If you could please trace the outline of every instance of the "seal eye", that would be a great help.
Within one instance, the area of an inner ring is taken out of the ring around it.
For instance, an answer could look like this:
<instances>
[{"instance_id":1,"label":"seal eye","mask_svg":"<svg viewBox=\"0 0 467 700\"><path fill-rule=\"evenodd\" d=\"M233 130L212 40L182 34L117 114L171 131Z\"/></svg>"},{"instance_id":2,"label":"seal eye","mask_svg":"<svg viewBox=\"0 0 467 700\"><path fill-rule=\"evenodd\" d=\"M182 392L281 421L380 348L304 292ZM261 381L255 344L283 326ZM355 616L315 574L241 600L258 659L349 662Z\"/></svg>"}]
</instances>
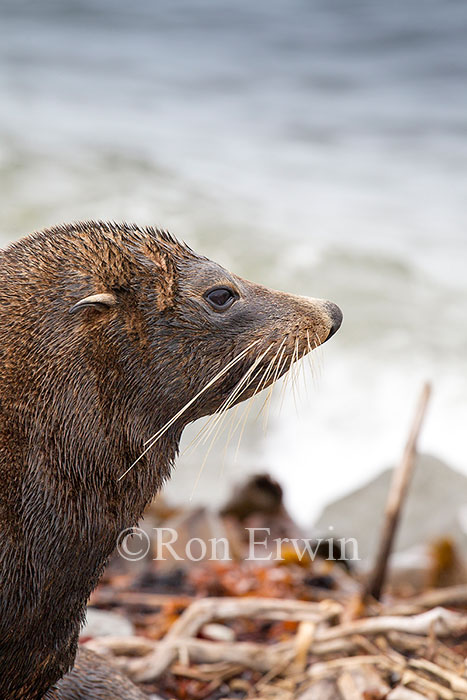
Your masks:
<instances>
[{"instance_id":1,"label":"seal eye","mask_svg":"<svg viewBox=\"0 0 467 700\"><path fill-rule=\"evenodd\" d=\"M221 288L217 288L210 291L206 294L206 298L212 307L216 310L225 310L229 308L235 300L234 292L227 288L223 287Z\"/></svg>"}]
</instances>

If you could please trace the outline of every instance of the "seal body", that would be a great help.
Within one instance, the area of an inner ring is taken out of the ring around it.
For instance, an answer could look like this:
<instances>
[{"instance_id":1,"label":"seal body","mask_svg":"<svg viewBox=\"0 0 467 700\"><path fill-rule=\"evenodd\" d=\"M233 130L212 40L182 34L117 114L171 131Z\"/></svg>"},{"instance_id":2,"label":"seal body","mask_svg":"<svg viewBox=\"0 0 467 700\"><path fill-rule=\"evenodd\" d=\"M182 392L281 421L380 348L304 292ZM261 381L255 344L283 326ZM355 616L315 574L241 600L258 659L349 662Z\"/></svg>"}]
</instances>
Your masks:
<instances>
[{"instance_id":1,"label":"seal body","mask_svg":"<svg viewBox=\"0 0 467 700\"><path fill-rule=\"evenodd\" d=\"M185 424L215 411L233 395L235 404L253 394L261 380L265 387L286 371L293 360L327 339L341 323L340 310L328 302L275 292L244 280L194 252L164 232L136 226L89 222L54 228L27 236L0 253L0 530L0 697L18 700L41 698L73 665L86 602L96 584L122 530L136 524L145 507L169 476ZM62 697L58 685L47 697ZM149 450L145 441L159 434ZM241 392L237 386L251 372Z\"/></svg>"},{"instance_id":2,"label":"seal body","mask_svg":"<svg viewBox=\"0 0 467 700\"><path fill-rule=\"evenodd\" d=\"M84 648L80 648L72 670L68 673L45 695L44 700L147 700L147 696L142 693L133 683L108 661Z\"/></svg>"}]
</instances>

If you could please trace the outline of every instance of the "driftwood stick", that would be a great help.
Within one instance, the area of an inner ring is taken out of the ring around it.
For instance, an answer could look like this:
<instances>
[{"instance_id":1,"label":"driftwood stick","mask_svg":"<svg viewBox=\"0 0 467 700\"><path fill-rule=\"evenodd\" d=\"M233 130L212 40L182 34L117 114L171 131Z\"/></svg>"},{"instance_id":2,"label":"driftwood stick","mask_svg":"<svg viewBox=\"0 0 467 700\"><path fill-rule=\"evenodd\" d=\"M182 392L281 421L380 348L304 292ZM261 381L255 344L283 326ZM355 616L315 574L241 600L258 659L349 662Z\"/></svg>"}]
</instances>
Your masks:
<instances>
[{"instance_id":1,"label":"driftwood stick","mask_svg":"<svg viewBox=\"0 0 467 700\"><path fill-rule=\"evenodd\" d=\"M109 636L96 637L84 643L85 647L104 657L123 657L125 656L133 658L143 657L155 651L161 642L154 641L140 636L127 636L123 637Z\"/></svg>"},{"instance_id":2,"label":"driftwood stick","mask_svg":"<svg viewBox=\"0 0 467 700\"><path fill-rule=\"evenodd\" d=\"M385 511L384 522L380 540L375 568L368 585L367 592L375 598L379 601L385 580L388 560L392 547L401 511L412 475L415 459L417 441L426 411L431 391L430 385L426 383L422 390L414 419L400 464L394 471Z\"/></svg>"},{"instance_id":3,"label":"driftwood stick","mask_svg":"<svg viewBox=\"0 0 467 700\"><path fill-rule=\"evenodd\" d=\"M265 673L277 665L286 662L290 663L295 655L294 647L292 642L285 642L269 645L252 642L213 642L206 640L190 638L174 642L171 647L174 659L179 654L187 654L190 663L205 664L227 663L238 665ZM143 658L136 659L118 657L112 661L131 678L137 682L151 682L157 679L166 669L157 664L159 656L158 649L165 651L160 642L155 651Z\"/></svg>"},{"instance_id":4,"label":"driftwood stick","mask_svg":"<svg viewBox=\"0 0 467 700\"><path fill-rule=\"evenodd\" d=\"M191 604L174 623L164 639L190 637L196 635L205 624L213 620L221 620L234 619L242 616L257 619L265 619L277 621L292 621L322 623L337 617L342 611L342 606L336 602L324 601L319 603L289 599L282 599L251 597L242 598L228 597L217 598L213 597L198 600Z\"/></svg>"},{"instance_id":5,"label":"driftwood stick","mask_svg":"<svg viewBox=\"0 0 467 700\"><path fill-rule=\"evenodd\" d=\"M435 608L426 612L410 617L384 616L362 619L338 625L327 629L317 630L315 637L317 643L350 636L355 634L364 635L370 635L394 632L401 632L419 635L428 635L432 629L438 637L453 635L457 636L467 633L467 619L465 615L442 608Z\"/></svg>"},{"instance_id":6,"label":"driftwood stick","mask_svg":"<svg viewBox=\"0 0 467 700\"><path fill-rule=\"evenodd\" d=\"M198 600L191 605L174 623L161 643L148 666L148 673L142 672L136 676L137 680L142 681L151 680L158 677L175 659L180 652L187 649L189 654L192 645L183 647L180 642L195 636L204 624L216 619L230 619L242 616L258 619L302 621L321 623L331 620L342 612L342 605L329 601L318 603L293 600L258 598L225 598L210 598ZM233 656L228 659L235 663L240 661L235 657L236 652L232 652Z\"/></svg>"},{"instance_id":7,"label":"driftwood stick","mask_svg":"<svg viewBox=\"0 0 467 700\"><path fill-rule=\"evenodd\" d=\"M404 615L409 614L414 614L424 608L431 608L437 606L467 606L467 583L439 589L432 589L406 599L386 609L388 614Z\"/></svg>"},{"instance_id":8,"label":"driftwood stick","mask_svg":"<svg viewBox=\"0 0 467 700\"><path fill-rule=\"evenodd\" d=\"M311 678L321 678L349 668L361 668L365 666L378 666L392 670L393 666L389 660L383 655L364 655L360 656L345 657L322 662L316 663L309 667L308 674Z\"/></svg>"}]
</instances>

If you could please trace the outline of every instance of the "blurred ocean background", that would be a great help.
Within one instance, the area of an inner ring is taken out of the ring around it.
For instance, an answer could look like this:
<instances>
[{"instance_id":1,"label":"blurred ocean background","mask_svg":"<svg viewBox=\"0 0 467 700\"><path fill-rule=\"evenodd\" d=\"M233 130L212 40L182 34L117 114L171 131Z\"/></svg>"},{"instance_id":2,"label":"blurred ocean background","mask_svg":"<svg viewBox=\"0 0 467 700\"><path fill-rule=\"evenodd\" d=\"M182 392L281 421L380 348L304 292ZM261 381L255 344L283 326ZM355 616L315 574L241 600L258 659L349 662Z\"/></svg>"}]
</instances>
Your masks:
<instances>
[{"instance_id":1,"label":"blurred ocean background","mask_svg":"<svg viewBox=\"0 0 467 700\"><path fill-rule=\"evenodd\" d=\"M302 523L311 522L325 504L375 475L400 455L422 380L433 380L434 394L420 446L467 474L467 3L455 0L394 0L390 2L335 0L235 0L137 0L131 3L120 0L0 0L0 241L2 245L30 231L64 221L95 218L136 221L166 227L196 249L246 277L277 288L333 300L342 307L346 321L337 336L316 353L313 376L295 404L290 386L280 413L280 389L271 408L266 436L252 409L237 458L235 439L224 455L225 438L214 447L196 487L198 472L209 444L181 458L168 492L171 499L219 502L245 473L269 469L285 486L288 506Z\"/></svg>"}]
</instances>

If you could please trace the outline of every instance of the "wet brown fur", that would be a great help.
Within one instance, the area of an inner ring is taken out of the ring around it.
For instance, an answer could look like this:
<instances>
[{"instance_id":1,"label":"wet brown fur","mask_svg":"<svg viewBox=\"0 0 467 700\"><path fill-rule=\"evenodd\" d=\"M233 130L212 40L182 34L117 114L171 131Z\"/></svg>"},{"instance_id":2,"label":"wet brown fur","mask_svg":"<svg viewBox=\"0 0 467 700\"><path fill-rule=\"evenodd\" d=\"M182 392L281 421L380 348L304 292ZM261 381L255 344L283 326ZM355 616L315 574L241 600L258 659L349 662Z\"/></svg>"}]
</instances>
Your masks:
<instances>
[{"instance_id":1,"label":"wet brown fur","mask_svg":"<svg viewBox=\"0 0 467 700\"><path fill-rule=\"evenodd\" d=\"M38 700L72 667L87 599L97 582L122 530L137 523L145 507L170 474L184 425L217 409L259 353L274 345L261 362L265 367L283 340L290 358L297 338L301 355L307 348L307 336L324 343L335 321L336 307L322 302L271 291L238 278L161 231L129 225L90 222L58 227L30 235L0 253L0 533L0 697L12 700ZM255 340L261 340L247 356L198 399L122 480L118 479L145 449L144 443L233 358ZM47 698L96 697L79 687L93 662L88 655L63 683L49 693ZM202 294L215 285L230 285L239 297L227 313L211 310ZM113 294L114 306L98 305L68 313L79 300L98 293ZM111 690L109 697L132 697L127 690ZM239 395L238 401L248 397L254 386Z\"/></svg>"}]
</instances>

